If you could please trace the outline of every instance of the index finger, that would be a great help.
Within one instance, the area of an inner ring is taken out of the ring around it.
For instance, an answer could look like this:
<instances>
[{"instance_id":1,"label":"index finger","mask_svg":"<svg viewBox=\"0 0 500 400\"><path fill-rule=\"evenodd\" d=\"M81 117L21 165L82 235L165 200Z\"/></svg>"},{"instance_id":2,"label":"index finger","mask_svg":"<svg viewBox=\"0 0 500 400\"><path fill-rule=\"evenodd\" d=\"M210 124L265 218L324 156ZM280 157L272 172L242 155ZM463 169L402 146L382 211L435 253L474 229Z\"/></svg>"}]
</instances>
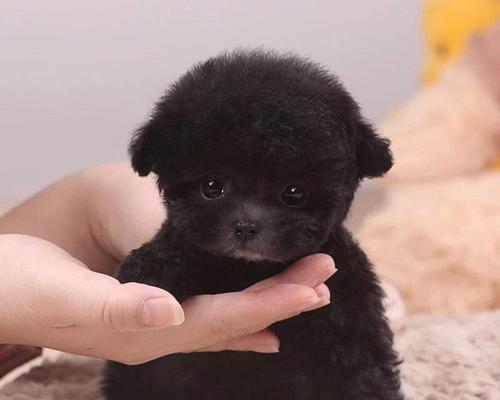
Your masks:
<instances>
[{"instance_id":1,"label":"index finger","mask_svg":"<svg viewBox=\"0 0 500 400\"><path fill-rule=\"evenodd\" d=\"M296 284L308 286L313 288L318 286L324 282L336 272L334 261L331 256L323 253L317 253L301 259L288 268L282 273L259 282L245 289L247 291L261 290L277 284Z\"/></svg>"},{"instance_id":2,"label":"index finger","mask_svg":"<svg viewBox=\"0 0 500 400\"><path fill-rule=\"evenodd\" d=\"M185 338L191 336L193 349L197 349L234 338L251 334L260 331L274 323L294 316L323 301L312 288L304 285L290 284L278 284L261 290L247 291L214 295L203 295L190 298L183 305L186 317L185 323L172 329L185 330Z\"/></svg>"}]
</instances>

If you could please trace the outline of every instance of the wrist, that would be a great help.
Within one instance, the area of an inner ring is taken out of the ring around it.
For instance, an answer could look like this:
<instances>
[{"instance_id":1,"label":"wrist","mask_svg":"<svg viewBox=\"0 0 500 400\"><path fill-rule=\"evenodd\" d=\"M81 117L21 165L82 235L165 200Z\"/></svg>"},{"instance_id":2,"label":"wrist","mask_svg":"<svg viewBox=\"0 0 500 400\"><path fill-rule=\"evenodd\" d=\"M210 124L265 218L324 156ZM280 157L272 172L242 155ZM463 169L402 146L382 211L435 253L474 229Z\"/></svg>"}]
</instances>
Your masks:
<instances>
[{"instance_id":1,"label":"wrist","mask_svg":"<svg viewBox=\"0 0 500 400\"><path fill-rule=\"evenodd\" d=\"M100 247L112 257L116 263L122 260L130 251L139 247L145 242L151 239L160 227L165 218L165 212L155 184L154 177L141 178L137 176L126 162L117 162L99 165L86 171L86 177L90 195L89 218L91 230Z\"/></svg>"}]
</instances>

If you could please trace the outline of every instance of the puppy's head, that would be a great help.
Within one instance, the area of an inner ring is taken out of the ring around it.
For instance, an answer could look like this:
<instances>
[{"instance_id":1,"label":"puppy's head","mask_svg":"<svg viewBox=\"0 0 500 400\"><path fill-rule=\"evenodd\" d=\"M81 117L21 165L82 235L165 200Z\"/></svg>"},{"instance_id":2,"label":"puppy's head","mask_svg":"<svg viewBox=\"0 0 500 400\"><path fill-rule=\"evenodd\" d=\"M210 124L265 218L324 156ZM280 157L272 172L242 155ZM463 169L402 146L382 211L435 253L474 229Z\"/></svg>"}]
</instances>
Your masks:
<instances>
[{"instance_id":1,"label":"puppy's head","mask_svg":"<svg viewBox=\"0 0 500 400\"><path fill-rule=\"evenodd\" d=\"M333 227L344 219L359 181L363 178L383 175L393 163L387 141L379 137L362 118L357 105L333 75L317 65L295 56L259 51L247 51L221 55L196 66L175 83L157 105L151 119L136 133L130 148L133 166L140 175L157 173L159 187L167 204L169 225L186 241L205 251L250 260L284 261L319 250Z\"/></svg>"}]
</instances>

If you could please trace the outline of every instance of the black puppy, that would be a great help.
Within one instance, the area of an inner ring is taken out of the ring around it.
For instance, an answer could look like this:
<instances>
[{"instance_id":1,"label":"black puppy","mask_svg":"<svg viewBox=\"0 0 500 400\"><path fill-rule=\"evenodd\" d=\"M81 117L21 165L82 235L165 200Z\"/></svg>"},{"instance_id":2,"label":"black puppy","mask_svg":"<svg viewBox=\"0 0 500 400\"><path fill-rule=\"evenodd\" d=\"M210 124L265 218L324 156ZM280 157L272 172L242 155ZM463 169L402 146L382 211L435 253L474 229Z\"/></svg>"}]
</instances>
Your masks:
<instances>
[{"instance_id":1,"label":"black puppy","mask_svg":"<svg viewBox=\"0 0 500 400\"><path fill-rule=\"evenodd\" d=\"M138 366L108 363L104 388L107 399L227 400L339 400L362 399L392 400L401 399L397 357L392 347L392 334L384 317L381 288L369 262L342 224L361 178L381 175L390 169L392 161L387 140L380 138L361 116L358 106L334 76L321 67L299 57L260 51L240 51L216 57L194 67L175 83L157 105L152 117L135 135L130 148L133 168L142 176L154 172L168 212L168 219L153 240L130 254L121 265L118 276L121 282L136 281L158 286L170 291L180 302L193 295L242 290L256 282L280 272L297 259L315 252L328 253L334 258L338 272L326 282L333 296L331 305L276 324L271 327L281 340L280 353L268 355L249 352L198 353L172 355Z\"/></svg>"}]
</instances>

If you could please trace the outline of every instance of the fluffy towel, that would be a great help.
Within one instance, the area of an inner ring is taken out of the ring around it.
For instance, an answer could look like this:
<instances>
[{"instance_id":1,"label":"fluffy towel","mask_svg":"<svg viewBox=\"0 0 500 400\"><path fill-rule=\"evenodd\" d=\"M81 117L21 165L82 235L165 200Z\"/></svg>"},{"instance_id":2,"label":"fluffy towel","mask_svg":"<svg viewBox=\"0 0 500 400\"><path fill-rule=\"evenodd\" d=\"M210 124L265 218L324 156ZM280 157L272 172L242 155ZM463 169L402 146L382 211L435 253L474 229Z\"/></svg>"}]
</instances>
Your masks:
<instances>
[{"instance_id":1,"label":"fluffy towel","mask_svg":"<svg viewBox=\"0 0 500 400\"><path fill-rule=\"evenodd\" d=\"M472 177L458 177L446 180L409 185L398 185L390 187L385 191L383 206L367 215L355 235L382 277L399 289L409 313L465 313L500 307L500 172L491 172Z\"/></svg>"}]
</instances>

